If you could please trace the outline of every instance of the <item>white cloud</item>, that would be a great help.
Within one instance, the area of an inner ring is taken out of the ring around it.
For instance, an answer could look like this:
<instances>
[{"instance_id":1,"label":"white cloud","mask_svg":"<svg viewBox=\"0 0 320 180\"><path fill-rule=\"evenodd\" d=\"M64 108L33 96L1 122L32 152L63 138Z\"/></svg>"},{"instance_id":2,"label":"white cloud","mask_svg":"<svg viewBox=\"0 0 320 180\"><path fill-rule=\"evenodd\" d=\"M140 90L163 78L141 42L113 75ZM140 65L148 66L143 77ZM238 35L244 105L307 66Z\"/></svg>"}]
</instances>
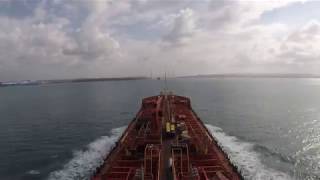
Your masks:
<instances>
[{"instance_id":1,"label":"white cloud","mask_svg":"<svg viewBox=\"0 0 320 180\"><path fill-rule=\"evenodd\" d=\"M318 21L311 21L299 29L290 29L284 24L266 24L260 20L262 15L275 9L283 8L297 1L272 0L268 1L233 1L229 0L195 1L190 0L182 1L133 0L117 1L106 0L78 1L74 0L66 1L57 0L53 1L43 1L36 6L30 16L22 17L16 17L11 14L1 13L0 18L0 80L7 79L43 79L94 76L148 75L152 68L155 74L161 74L166 69L172 69L176 75L206 73L241 72L318 72L319 47L320 27Z\"/></svg>"},{"instance_id":2,"label":"white cloud","mask_svg":"<svg viewBox=\"0 0 320 180\"><path fill-rule=\"evenodd\" d=\"M54 71L58 72L62 69L67 70L60 76L68 76L78 68L80 72L84 70L79 68L79 65L88 66L94 66L96 62L113 61L119 55L118 51L120 47L119 43L104 29L105 23L102 17L103 11L107 11L107 6L100 7L102 1L97 1L98 5L92 5L89 10L86 18L82 20L79 27L72 27L71 20L66 18L57 16L54 12L49 12L44 3L40 3L34 10L33 15L27 18L21 19L5 16L0 16L0 24L2 25L0 29L0 58L2 69L8 69L5 71L0 71L0 75L4 77L11 76L15 79L28 78L38 79L43 78L63 78L56 75ZM37 72L44 71L41 69L50 69L46 77L41 76L37 77ZM26 76L20 77L22 75L16 71L25 72ZM82 4L77 4L79 9ZM54 2L59 5L59 1ZM82 73L86 76L86 72ZM14 76L18 73L18 77ZM68 69L73 69L68 72ZM87 3L89 1L82 1ZM92 62L91 64L86 62Z\"/></svg>"},{"instance_id":3,"label":"white cloud","mask_svg":"<svg viewBox=\"0 0 320 180\"><path fill-rule=\"evenodd\" d=\"M287 59L289 63L296 64L304 65L309 64L315 65L320 65L320 54L319 50L320 44L320 23L314 20L309 21L311 22L306 23L306 25L302 27L298 30L291 33L288 37L282 44L282 51L280 55L283 58Z\"/></svg>"},{"instance_id":4,"label":"white cloud","mask_svg":"<svg viewBox=\"0 0 320 180\"><path fill-rule=\"evenodd\" d=\"M178 44L184 43L186 41L193 36L196 30L195 19L193 10L192 10L188 8L187 9L179 10L181 11L177 14L171 15L170 14L171 20L169 18L169 22L168 26L170 29L169 33L165 36L165 40L171 42Z\"/></svg>"}]
</instances>

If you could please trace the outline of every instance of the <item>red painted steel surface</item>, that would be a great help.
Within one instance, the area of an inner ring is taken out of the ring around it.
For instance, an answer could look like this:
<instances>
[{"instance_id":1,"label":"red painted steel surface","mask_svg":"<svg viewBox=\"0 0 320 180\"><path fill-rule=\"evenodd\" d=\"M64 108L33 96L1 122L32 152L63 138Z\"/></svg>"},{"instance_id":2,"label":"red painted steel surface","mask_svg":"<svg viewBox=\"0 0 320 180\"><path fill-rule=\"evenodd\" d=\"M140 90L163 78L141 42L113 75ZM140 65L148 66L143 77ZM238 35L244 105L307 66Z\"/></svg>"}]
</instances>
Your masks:
<instances>
[{"instance_id":1,"label":"red painted steel surface","mask_svg":"<svg viewBox=\"0 0 320 180\"><path fill-rule=\"evenodd\" d=\"M190 99L185 97L172 95L163 94L158 96L154 96L143 99L141 108L134 119L129 125L103 163L94 174L91 180L169 180L238 180L243 179L229 161L227 157L217 144L202 122L191 108Z\"/></svg>"}]
</instances>

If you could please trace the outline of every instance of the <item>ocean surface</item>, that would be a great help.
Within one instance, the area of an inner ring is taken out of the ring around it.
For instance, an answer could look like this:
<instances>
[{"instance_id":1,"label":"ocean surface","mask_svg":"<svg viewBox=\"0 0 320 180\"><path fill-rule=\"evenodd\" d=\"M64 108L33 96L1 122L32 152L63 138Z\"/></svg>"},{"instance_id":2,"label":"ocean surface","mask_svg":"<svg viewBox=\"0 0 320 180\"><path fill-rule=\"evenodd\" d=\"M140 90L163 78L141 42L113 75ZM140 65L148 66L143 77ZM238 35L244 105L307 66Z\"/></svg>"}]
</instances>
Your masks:
<instances>
[{"instance_id":1,"label":"ocean surface","mask_svg":"<svg viewBox=\"0 0 320 180\"><path fill-rule=\"evenodd\" d=\"M119 81L56 84L37 86L21 86L0 88L0 180L58 180L87 179L112 146L126 126L133 119L140 106L141 98L158 94L164 86L163 81L155 80L137 80L135 81ZM168 86L174 93L187 96L191 98L193 108L202 119L238 169L247 180L280 180L294 179L313 180L320 179L320 79L250 78L187 78L185 79L172 79L168 80Z\"/></svg>"}]
</instances>

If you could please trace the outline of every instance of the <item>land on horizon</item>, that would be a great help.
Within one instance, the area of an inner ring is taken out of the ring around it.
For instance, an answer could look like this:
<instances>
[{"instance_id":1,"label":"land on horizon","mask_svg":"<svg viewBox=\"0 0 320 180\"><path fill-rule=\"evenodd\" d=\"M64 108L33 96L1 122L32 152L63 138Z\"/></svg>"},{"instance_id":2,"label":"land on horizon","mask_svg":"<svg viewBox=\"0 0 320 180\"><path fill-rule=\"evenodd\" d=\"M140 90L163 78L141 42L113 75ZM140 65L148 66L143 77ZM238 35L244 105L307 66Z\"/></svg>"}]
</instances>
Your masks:
<instances>
[{"instance_id":1,"label":"land on horizon","mask_svg":"<svg viewBox=\"0 0 320 180\"><path fill-rule=\"evenodd\" d=\"M195 75L179 76L179 78L320 78L320 75L318 74L307 74L289 73L223 73L219 74L201 74Z\"/></svg>"},{"instance_id":2,"label":"land on horizon","mask_svg":"<svg viewBox=\"0 0 320 180\"><path fill-rule=\"evenodd\" d=\"M222 73L220 74L205 74L191 75L172 77L175 78L320 78L320 74L308 74L286 73ZM30 80L12 81L0 82L0 87L10 86L33 85L52 84L69 83L86 82L109 81L117 81L132 80L149 79L153 79L152 77L140 76L134 76L130 77L120 77L98 78L86 78L66 79L44 80ZM160 79L160 77L156 77L158 78L153 78L156 79Z\"/></svg>"},{"instance_id":3,"label":"land on horizon","mask_svg":"<svg viewBox=\"0 0 320 180\"><path fill-rule=\"evenodd\" d=\"M69 79L65 79L47 80L28 80L14 81L0 82L0 87L7 86L13 86L30 85L34 85L51 84L70 83L84 82L88 82L107 81L115 81L132 80L147 79L147 77L139 76L135 76L137 77L119 77L101 78L83 78Z\"/></svg>"}]
</instances>

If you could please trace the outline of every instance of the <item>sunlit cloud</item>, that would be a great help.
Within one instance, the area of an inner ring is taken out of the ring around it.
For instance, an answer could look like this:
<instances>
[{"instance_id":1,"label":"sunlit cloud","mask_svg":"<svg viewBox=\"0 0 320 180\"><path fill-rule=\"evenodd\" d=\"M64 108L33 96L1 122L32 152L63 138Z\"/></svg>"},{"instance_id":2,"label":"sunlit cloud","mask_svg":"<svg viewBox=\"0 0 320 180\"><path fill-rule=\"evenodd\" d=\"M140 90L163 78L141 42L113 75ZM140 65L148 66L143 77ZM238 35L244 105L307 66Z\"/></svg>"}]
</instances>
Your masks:
<instances>
[{"instance_id":1,"label":"sunlit cloud","mask_svg":"<svg viewBox=\"0 0 320 180\"><path fill-rule=\"evenodd\" d=\"M295 0L253 1L209 0L197 1L189 0L185 1L129 0L122 1L102 0L63 1L59 0L49 1L0 1L0 80L23 79L43 79L108 76L149 75L151 70L155 74L163 74L163 71L170 71L177 75L212 73L240 73L244 72L265 73L287 72L294 73L316 73L320 70L318 48L320 44L320 28L318 20L314 18L307 19L303 25L293 28L284 21L265 22L262 18L266 13L270 17L275 10L288 11L292 4L298 5L310 3L306 1Z\"/></svg>"}]
</instances>

